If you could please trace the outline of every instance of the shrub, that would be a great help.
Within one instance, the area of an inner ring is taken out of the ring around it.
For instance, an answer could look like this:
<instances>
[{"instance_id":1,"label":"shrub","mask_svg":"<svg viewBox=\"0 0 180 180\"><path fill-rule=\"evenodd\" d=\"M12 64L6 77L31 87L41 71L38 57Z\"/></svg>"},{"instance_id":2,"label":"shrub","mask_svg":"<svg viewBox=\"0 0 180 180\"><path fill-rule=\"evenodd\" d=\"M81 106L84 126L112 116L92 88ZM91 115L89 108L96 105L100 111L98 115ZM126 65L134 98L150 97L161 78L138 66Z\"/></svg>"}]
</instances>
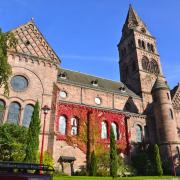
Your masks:
<instances>
[{"instance_id":1,"label":"shrub","mask_svg":"<svg viewBox=\"0 0 180 180\"><path fill-rule=\"evenodd\" d=\"M6 124L0 125L0 160L5 161L23 161L23 160L25 156L26 141L27 133L27 128L14 124L4 123Z\"/></svg>"},{"instance_id":2,"label":"shrub","mask_svg":"<svg viewBox=\"0 0 180 180\"><path fill-rule=\"evenodd\" d=\"M90 176L96 176L97 172L97 161L96 156L94 152L94 150L91 154L91 158L90 169Z\"/></svg>"}]
</instances>

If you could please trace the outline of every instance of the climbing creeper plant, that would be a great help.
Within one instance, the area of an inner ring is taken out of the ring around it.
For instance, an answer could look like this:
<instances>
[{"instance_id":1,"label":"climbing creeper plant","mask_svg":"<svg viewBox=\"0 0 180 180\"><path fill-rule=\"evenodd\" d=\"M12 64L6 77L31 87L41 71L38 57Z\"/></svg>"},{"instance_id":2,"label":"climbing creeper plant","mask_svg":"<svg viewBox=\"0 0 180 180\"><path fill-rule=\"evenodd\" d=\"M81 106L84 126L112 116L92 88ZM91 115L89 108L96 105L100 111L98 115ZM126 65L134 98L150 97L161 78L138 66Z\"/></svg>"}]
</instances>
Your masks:
<instances>
[{"instance_id":1,"label":"climbing creeper plant","mask_svg":"<svg viewBox=\"0 0 180 180\"><path fill-rule=\"evenodd\" d=\"M8 96L9 94L9 88L8 83L9 77L10 77L12 73L11 66L9 65L7 55L8 49L16 49L17 41L18 40L14 37L13 33L9 32L5 32L4 34L0 28L0 87L4 87L4 94Z\"/></svg>"}]
</instances>

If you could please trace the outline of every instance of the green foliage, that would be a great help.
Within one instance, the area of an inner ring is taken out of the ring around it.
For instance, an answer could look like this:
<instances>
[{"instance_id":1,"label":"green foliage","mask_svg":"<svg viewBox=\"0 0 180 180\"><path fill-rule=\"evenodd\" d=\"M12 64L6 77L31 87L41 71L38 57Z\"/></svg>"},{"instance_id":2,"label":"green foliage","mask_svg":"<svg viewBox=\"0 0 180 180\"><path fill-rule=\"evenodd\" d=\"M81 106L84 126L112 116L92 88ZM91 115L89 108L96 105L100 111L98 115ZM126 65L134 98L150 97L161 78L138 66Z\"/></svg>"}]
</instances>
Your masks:
<instances>
[{"instance_id":1,"label":"green foliage","mask_svg":"<svg viewBox=\"0 0 180 180\"><path fill-rule=\"evenodd\" d=\"M51 156L46 150L43 155L43 164L49 166L49 169L52 170L54 169L54 161L52 156ZM39 164L40 154L39 152L36 160L36 163ZM49 172L43 172L49 174L54 174L55 172L51 171ZM57 175L58 172L56 172L56 175ZM59 173L61 173L60 171Z\"/></svg>"},{"instance_id":2,"label":"green foliage","mask_svg":"<svg viewBox=\"0 0 180 180\"><path fill-rule=\"evenodd\" d=\"M94 150L91 154L91 158L90 169L90 176L96 176L97 174L97 161L96 156Z\"/></svg>"},{"instance_id":3,"label":"green foliage","mask_svg":"<svg viewBox=\"0 0 180 180\"><path fill-rule=\"evenodd\" d=\"M157 175L162 176L163 174L162 164L159 151L159 148L157 144L155 144L154 149L154 159L153 157L154 161L155 171L155 175Z\"/></svg>"},{"instance_id":4,"label":"green foliage","mask_svg":"<svg viewBox=\"0 0 180 180\"><path fill-rule=\"evenodd\" d=\"M28 131L27 140L26 155L24 161L27 162L35 163L37 162L37 158L39 147L39 142L40 126L39 109L39 102L37 101L35 105L34 110L30 124Z\"/></svg>"},{"instance_id":5,"label":"green foliage","mask_svg":"<svg viewBox=\"0 0 180 180\"><path fill-rule=\"evenodd\" d=\"M1 28L0 30L0 87L4 86L4 93L5 95L9 95L9 89L8 82L10 75L11 77L12 72L11 67L8 63L7 58L7 50L11 48L16 48L17 42L17 41L13 34L9 32L5 33L1 31Z\"/></svg>"},{"instance_id":6,"label":"green foliage","mask_svg":"<svg viewBox=\"0 0 180 180\"><path fill-rule=\"evenodd\" d=\"M149 145L148 148L140 151L134 156L132 158L133 166L136 168L138 175L162 175L163 173L162 167L162 163L160 158L159 149L157 145Z\"/></svg>"},{"instance_id":7,"label":"green foliage","mask_svg":"<svg viewBox=\"0 0 180 180\"><path fill-rule=\"evenodd\" d=\"M23 127L13 124L6 123L0 126L0 160L5 161L21 161L24 159L25 155L26 140L27 134L27 129L24 127Z\"/></svg>"},{"instance_id":8,"label":"green foliage","mask_svg":"<svg viewBox=\"0 0 180 180\"><path fill-rule=\"evenodd\" d=\"M112 177L116 177L117 175L118 165L118 161L117 154L116 145L114 133L113 129L111 126L110 135L110 174Z\"/></svg>"},{"instance_id":9,"label":"green foliage","mask_svg":"<svg viewBox=\"0 0 180 180\"><path fill-rule=\"evenodd\" d=\"M109 163L110 159L109 157L109 153L104 151L104 152L98 154L97 157L97 175L100 176L109 176Z\"/></svg>"},{"instance_id":10,"label":"green foliage","mask_svg":"<svg viewBox=\"0 0 180 180\"><path fill-rule=\"evenodd\" d=\"M148 168L148 163L149 165L148 161L148 157L146 153L144 152L140 152L142 153L137 153L139 154L135 155L132 157L133 167L136 168L138 175L146 175L147 171L146 171Z\"/></svg>"}]
</instances>

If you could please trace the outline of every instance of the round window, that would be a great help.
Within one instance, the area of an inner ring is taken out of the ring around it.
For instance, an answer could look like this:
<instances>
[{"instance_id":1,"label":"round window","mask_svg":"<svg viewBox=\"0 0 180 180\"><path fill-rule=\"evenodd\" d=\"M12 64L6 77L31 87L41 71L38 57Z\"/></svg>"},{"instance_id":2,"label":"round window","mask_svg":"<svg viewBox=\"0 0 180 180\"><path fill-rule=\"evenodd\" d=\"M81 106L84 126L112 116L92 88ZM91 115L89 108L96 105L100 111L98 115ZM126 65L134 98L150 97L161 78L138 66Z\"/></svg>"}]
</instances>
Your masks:
<instances>
[{"instance_id":1,"label":"round window","mask_svg":"<svg viewBox=\"0 0 180 180\"><path fill-rule=\"evenodd\" d=\"M60 97L65 98L67 97L67 93L64 91L60 91Z\"/></svg>"},{"instance_id":2,"label":"round window","mask_svg":"<svg viewBox=\"0 0 180 180\"><path fill-rule=\"evenodd\" d=\"M100 103L101 105L101 98L97 97L95 99L95 103L99 105Z\"/></svg>"},{"instance_id":3,"label":"round window","mask_svg":"<svg viewBox=\"0 0 180 180\"><path fill-rule=\"evenodd\" d=\"M12 88L16 91L21 91L25 90L28 86L28 81L25 77L20 75L17 75L13 77L12 76L11 83Z\"/></svg>"}]
</instances>

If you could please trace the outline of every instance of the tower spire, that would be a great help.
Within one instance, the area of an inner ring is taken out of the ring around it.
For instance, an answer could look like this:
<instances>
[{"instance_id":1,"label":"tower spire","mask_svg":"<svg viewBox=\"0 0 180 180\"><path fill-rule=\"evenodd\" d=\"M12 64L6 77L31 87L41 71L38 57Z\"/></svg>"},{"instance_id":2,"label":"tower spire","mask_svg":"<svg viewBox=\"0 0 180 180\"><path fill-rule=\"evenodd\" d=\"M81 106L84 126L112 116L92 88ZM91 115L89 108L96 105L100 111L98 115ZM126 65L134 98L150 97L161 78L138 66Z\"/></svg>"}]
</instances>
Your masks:
<instances>
[{"instance_id":1,"label":"tower spire","mask_svg":"<svg viewBox=\"0 0 180 180\"><path fill-rule=\"evenodd\" d=\"M135 30L146 32L146 34L150 35L150 33L149 33L145 24L138 15L134 9L131 4L129 4L129 8L128 13L126 18L125 23L123 27L122 32L126 32L132 29Z\"/></svg>"}]
</instances>

